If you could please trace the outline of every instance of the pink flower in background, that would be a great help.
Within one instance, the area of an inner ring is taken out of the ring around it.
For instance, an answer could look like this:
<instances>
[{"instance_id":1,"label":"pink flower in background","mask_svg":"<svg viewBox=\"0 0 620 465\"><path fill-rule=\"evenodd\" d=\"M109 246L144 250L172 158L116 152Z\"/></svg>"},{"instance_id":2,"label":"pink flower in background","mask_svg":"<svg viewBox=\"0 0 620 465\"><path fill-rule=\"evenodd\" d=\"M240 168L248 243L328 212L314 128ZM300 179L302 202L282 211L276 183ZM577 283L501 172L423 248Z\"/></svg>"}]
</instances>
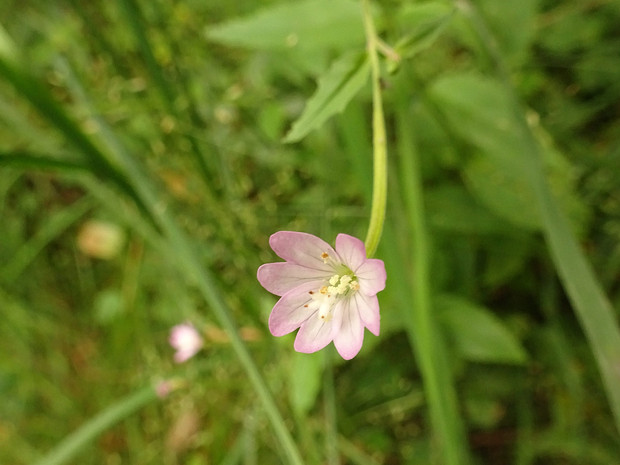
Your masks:
<instances>
[{"instance_id":1,"label":"pink flower in background","mask_svg":"<svg viewBox=\"0 0 620 465\"><path fill-rule=\"evenodd\" d=\"M269 318L269 329L274 336L282 336L300 328L293 347L299 352L310 353L320 350L332 341L341 356L348 360L357 355L362 346L365 327L375 335L379 335L380 325L379 303L376 294L385 288L386 272L383 260L366 258L366 251L363 242L356 238L345 234L338 234L335 249L321 239L313 235L300 232L280 231L271 236L269 242L272 250L286 262L268 263L259 267L257 277L262 286L270 292L281 297L274 307Z\"/></svg>"},{"instance_id":2,"label":"pink flower in background","mask_svg":"<svg viewBox=\"0 0 620 465\"><path fill-rule=\"evenodd\" d=\"M170 345L177 351L174 355L174 360L176 363L180 363L184 362L195 355L203 346L203 340L200 334L192 324L188 323L185 323L174 326L171 330L169 341Z\"/></svg>"}]
</instances>

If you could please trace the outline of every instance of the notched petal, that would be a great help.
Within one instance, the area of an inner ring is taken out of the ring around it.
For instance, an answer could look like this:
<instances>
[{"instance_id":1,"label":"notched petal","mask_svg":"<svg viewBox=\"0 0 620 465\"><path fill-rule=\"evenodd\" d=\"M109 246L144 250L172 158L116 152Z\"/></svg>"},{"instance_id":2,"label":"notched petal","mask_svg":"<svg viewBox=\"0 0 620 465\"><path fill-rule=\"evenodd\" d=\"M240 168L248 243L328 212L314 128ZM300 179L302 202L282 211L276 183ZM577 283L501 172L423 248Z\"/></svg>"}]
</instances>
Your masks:
<instances>
[{"instance_id":1,"label":"notched petal","mask_svg":"<svg viewBox=\"0 0 620 465\"><path fill-rule=\"evenodd\" d=\"M331 342L333 338L333 321L326 321L322 320L315 315L314 315L302 324L294 343L294 347L296 351L304 353L313 353L323 348Z\"/></svg>"},{"instance_id":2,"label":"notched petal","mask_svg":"<svg viewBox=\"0 0 620 465\"><path fill-rule=\"evenodd\" d=\"M269 317L268 325L271 332L274 336L282 336L293 331L302 325L304 321L312 317L316 314L316 310L311 310L305 306L312 300L309 293L313 288L311 284L305 284L285 293L275 305Z\"/></svg>"},{"instance_id":3,"label":"notched petal","mask_svg":"<svg viewBox=\"0 0 620 465\"><path fill-rule=\"evenodd\" d=\"M379 292L385 289L386 277L386 272L384 262L379 259L367 259L355 272L360 284L360 288L363 293L369 296L375 295Z\"/></svg>"},{"instance_id":4,"label":"notched petal","mask_svg":"<svg viewBox=\"0 0 620 465\"><path fill-rule=\"evenodd\" d=\"M354 272L363 264L366 259L366 252L364 244L361 240L352 236L345 234L339 234L336 239L336 250L344 263Z\"/></svg>"},{"instance_id":5,"label":"notched petal","mask_svg":"<svg viewBox=\"0 0 620 465\"><path fill-rule=\"evenodd\" d=\"M370 332L376 336L379 336L380 332L380 310L377 296L367 296L361 293L356 293L352 298L351 307L355 306L363 324Z\"/></svg>"},{"instance_id":6,"label":"notched petal","mask_svg":"<svg viewBox=\"0 0 620 465\"><path fill-rule=\"evenodd\" d=\"M339 330L334 339L334 344L340 355L346 360L350 360L358 354L362 347L364 335L364 328L359 314L357 310L357 306L353 300L349 300L343 307L342 322Z\"/></svg>"},{"instance_id":7,"label":"notched petal","mask_svg":"<svg viewBox=\"0 0 620 465\"><path fill-rule=\"evenodd\" d=\"M320 288L323 281L330 277L328 273L294 264L286 262L278 262L276 263L271 263L260 266L257 272L257 279L264 288L275 295L281 296L298 286L312 282L316 289Z\"/></svg>"},{"instance_id":8,"label":"notched petal","mask_svg":"<svg viewBox=\"0 0 620 465\"><path fill-rule=\"evenodd\" d=\"M312 269L328 271L332 270L332 266L325 263L321 254L326 253L335 257L337 256L335 250L326 242L314 235L302 232L284 231L280 231L273 234L270 238L269 242L271 247L277 255L288 262L300 265Z\"/></svg>"}]
</instances>

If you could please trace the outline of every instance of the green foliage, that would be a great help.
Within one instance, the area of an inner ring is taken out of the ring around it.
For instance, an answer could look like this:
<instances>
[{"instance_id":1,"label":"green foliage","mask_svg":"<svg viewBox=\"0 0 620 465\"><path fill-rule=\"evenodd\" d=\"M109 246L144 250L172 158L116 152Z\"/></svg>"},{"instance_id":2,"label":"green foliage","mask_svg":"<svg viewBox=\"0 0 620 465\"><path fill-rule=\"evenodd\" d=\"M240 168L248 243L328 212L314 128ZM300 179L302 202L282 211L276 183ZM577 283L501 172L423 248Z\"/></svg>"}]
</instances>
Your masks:
<instances>
[{"instance_id":1,"label":"green foliage","mask_svg":"<svg viewBox=\"0 0 620 465\"><path fill-rule=\"evenodd\" d=\"M388 214L377 256L387 263L387 289L381 293L381 336L365 333L364 349L353 361L332 363L332 350L308 356L292 352L292 337L272 338L265 323L275 300L255 280L257 266L277 259L268 248L268 235L278 230L304 230L332 241L340 231L362 237L367 228L372 184L372 112L361 5L351 0L240 2L207 1L147 2L143 0L31 2L5 1L0 26L0 254L0 396L0 463L223 463L339 463L612 464L620 456L618 424L620 416L618 312L620 301L620 145L617 1L379 1L372 8L381 39L382 91L388 131L389 181ZM204 351L183 365L173 365L168 329L188 319L206 334ZM125 239L113 255L99 259L82 241L89 220L112 225ZM151 386L171 377L183 381L172 395L160 400Z\"/></svg>"},{"instance_id":2,"label":"green foliage","mask_svg":"<svg viewBox=\"0 0 620 465\"><path fill-rule=\"evenodd\" d=\"M297 48L300 53L307 53L313 50L336 49L341 51L364 42L363 28L360 18L359 4L350 0L307 0L299 2L274 6L244 18L232 20L226 23L207 28L206 33L208 38L228 45L248 47L254 49L280 50L290 48Z\"/></svg>"},{"instance_id":3,"label":"green foliage","mask_svg":"<svg viewBox=\"0 0 620 465\"><path fill-rule=\"evenodd\" d=\"M323 75L319 81L316 93L309 99L304 111L284 138L284 142L295 142L300 140L311 131L319 127L332 116L342 111L352 98L356 96L368 80L369 70L369 63L365 54L346 55L332 65L327 73Z\"/></svg>"},{"instance_id":4,"label":"green foliage","mask_svg":"<svg viewBox=\"0 0 620 465\"><path fill-rule=\"evenodd\" d=\"M439 322L444 325L447 336L451 339L458 356L474 362L524 364L527 359L526 352L520 343L499 318L495 316L491 310L476 305L464 299L441 295L435 303L437 309Z\"/></svg>"}]
</instances>

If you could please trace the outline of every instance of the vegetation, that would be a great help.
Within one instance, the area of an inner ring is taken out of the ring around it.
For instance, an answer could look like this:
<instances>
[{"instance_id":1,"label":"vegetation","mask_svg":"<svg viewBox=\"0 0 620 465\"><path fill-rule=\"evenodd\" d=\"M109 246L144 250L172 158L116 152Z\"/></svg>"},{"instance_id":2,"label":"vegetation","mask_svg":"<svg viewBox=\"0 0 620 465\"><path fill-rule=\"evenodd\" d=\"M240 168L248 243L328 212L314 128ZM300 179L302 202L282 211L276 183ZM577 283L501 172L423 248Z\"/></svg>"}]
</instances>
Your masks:
<instances>
[{"instance_id":1,"label":"vegetation","mask_svg":"<svg viewBox=\"0 0 620 465\"><path fill-rule=\"evenodd\" d=\"M0 367L0 464L359 464L611 465L620 458L620 66L620 3L612 1L379 0L222 1L62 0L50 2L3 0L0 27ZM388 286L380 293L381 335L366 333L362 352L350 361L343 361L332 345L314 354L295 353L292 335L274 339L266 324L276 298L259 285L255 272L261 264L279 260L269 247L269 236L279 230L305 231L332 243L340 232L364 239L370 254L385 261ZM172 326L190 321L203 335L203 349L190 360L175 364L169 339ZM380 186L381 134L387 139L387 210L383 209Z\"/></svg>"}]
</instances>

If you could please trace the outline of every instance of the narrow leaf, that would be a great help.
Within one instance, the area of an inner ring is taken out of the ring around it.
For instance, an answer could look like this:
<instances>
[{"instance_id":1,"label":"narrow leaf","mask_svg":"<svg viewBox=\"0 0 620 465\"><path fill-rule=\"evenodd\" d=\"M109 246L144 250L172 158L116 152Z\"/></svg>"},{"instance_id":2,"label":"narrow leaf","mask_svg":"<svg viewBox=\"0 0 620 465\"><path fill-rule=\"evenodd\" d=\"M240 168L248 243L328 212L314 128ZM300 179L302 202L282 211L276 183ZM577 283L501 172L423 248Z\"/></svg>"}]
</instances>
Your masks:
<instances>
[{"instance_id":1,"label":"narrow leaf","mask_svg":"<svg viewBox=\"0 0 620 465\"><path fill-rule=\"evenodd\" d=\"M292 359L293 365L292 365L289 389L289 395L292 406L296 413L302 418L306 415L313 406L320 389L324 363L321 354L304 354L294 353Z\"/></svg>"},{"instance_id":2,"label":"narrow leaf","mask_svg":"<svg viewBox=\"0 0 620 465\"><path fill-rule=\"evenodd\" d=\"M94 417L77 430L69 435L47 454L34 465L58 465L66 463L76 455L80 450L113 425L134 413L139 409L151 402L158 399L156 388L153 386L149 386L134 393L114 404Z\"/></svg>"},{"instance_id":3,"label":"narrow leaf","mask_svg":"<svg viewBox=\"0 0 620 465\"><path fill-rule=\"evenodd\" d=\"M367 81L370 69L366 54L355 53L344 56L335 62L326 73L319 79L317 91L309 100L302 114L285 137L284 142L295 142L300 140L313 130L317 128L333 115L342 111L353 97L357 94Z\"/></svg>"},{"instance_id":4,"label":"narrow leaf","mask_svg":"<svg viewBox=\"0 0 620 465\"><path fill-rule=\"evenodd\" d=\"M40 155L27 152L16 151L9 153L0 152L0 166L4 166L15 167L30 170L59 171L63 172L68 171L88 171L87 165L80 161L57 158L45 155Z\"/></svg>"},{"instance_id":5,"label":"narrow leaf","mask_svg":"<svg viewBox=\"0 0 620 465\"><path fill-rule=\"evenodd\" d=\"M398 16L398 21L408 32L395 46L396 51L401 55L408 58L429 47L439 36L442 31L449 24L455 10L442 2L429 2L418 4L406 4Z\"/></svg>"}]
</instances>

